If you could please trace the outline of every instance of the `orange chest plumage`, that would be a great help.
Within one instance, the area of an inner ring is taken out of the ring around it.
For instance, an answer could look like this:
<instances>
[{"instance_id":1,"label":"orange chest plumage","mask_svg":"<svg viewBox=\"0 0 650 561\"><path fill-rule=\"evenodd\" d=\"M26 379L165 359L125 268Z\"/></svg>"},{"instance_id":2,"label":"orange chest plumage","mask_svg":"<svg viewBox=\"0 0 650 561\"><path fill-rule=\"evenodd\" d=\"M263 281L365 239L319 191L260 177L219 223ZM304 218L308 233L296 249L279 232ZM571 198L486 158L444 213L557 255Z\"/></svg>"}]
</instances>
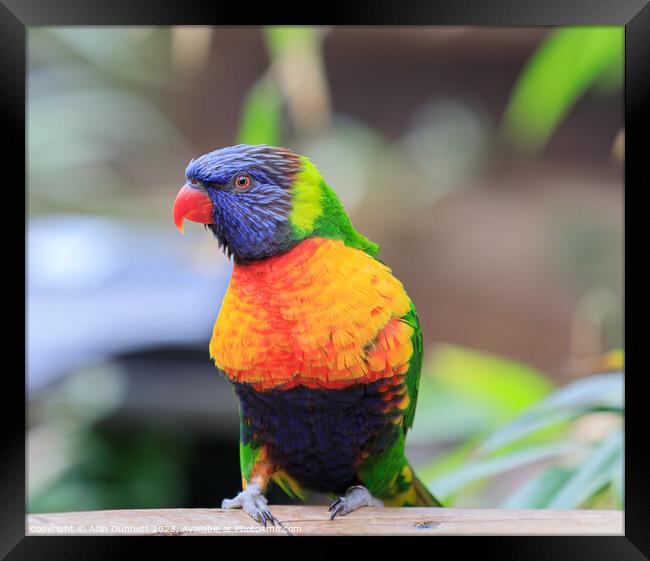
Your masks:
<instances>
[{"instance_id":1,"label":"orange chest plumage","mask_svg":"<svg viewBox=\"0 0 650 561\"><path fill-rule=\"evenodd\" d=\"M257 389L290 388L299 385L330 388L344 387L356 383L366 383L406 373L413 353L413 326L401 319L410 309L410 301L402 285L391 273L389 268L360 250L346 246L342 241L311 237L285 253L262 261L235 266L210 342L210 353L216 364L232 381L251 384Z\"/></svg>"}]
</instances>

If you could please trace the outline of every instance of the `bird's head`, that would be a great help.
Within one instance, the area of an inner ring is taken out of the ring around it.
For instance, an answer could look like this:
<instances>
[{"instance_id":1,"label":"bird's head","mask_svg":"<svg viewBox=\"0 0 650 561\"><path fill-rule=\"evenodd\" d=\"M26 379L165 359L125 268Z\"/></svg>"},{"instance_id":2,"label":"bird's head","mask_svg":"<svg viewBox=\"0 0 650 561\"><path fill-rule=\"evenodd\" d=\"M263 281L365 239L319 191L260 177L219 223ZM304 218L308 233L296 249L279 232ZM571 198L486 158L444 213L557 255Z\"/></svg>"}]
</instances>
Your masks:
<instances>
[{"instance_id":1,"label":"bird's head","mask_svg":"<svg viewBox=\"0 0 650 561\"><path fill-rule=\"evenodd\" d=\"M191 161L186 169L186 182L179 192L174 203L173 215L176 226L183 232L183 219L205 224L213 233L228 254L241 261L265 258L284 251L313 232L317 218L323 214L323 181L319 172L308 159L287 149L261 145L239 145L216 150Z\"/></svg>"}]
</instances>

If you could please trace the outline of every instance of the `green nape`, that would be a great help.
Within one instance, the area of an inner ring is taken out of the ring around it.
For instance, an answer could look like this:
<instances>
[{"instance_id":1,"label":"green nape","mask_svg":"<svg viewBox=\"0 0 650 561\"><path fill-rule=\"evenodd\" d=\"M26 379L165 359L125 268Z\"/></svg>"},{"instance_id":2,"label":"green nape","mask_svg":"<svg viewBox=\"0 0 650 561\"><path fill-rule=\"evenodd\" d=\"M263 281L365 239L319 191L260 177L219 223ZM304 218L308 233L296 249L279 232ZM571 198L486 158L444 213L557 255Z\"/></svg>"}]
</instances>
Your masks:
<instances>
[{"instance_id":1,"label":"green nape","mask_svg":"<svg viewBox=\"0 0 650 561\"><path fill-rule=\"evenodd\" d=\"M378 255L380 250L379 245L371 241L355 230L344 208L335 192L326 183L318 170L307 157L302 156L303 168L296 178L293 187L293 206L290 217L294 235L296 240L300 240L310 237L319 237L342 240L347 246L359 249L374 257Z\"/></svg>"}]
</instances>

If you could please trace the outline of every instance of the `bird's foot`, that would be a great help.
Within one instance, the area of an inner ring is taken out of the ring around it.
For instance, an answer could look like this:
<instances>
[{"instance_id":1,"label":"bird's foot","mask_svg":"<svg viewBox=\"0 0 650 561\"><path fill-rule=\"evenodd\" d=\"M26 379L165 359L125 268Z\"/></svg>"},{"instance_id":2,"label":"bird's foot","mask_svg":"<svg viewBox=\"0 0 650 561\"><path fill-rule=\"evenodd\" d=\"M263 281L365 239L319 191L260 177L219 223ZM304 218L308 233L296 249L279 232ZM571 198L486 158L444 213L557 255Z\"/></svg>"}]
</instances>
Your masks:
<instances>
[{"instance_id":1,"label":"bird's foot","mask_svg":"<svg viewBox=\"0 0 650 561\"><path fill-rule=\"evenodd\" d=\"M260 487L255 483L248 485L246 489L242 491L232 499L223 499L221 508L226 509L232 509L241 508L256 521L263 523L266 528L268 522L275 525L277 521L268 508L268 502L266 498L262 493Z\"/></svg>"},{"instance_id":2,"label":"bird's foot","mask_svg":"<svg viewBox=\"0 0 650 561\"><path fill-rule=\"evenodd\" d=\"M331 504L329 508L330 514L330 519L334 519L338 515L342 516L348 514L361 507L368 506L382 507L384 506L382 501L373 497L365 487L361 486L353 486L347 490L344 496L339 498Z\"/></svg>"}]
</instances>

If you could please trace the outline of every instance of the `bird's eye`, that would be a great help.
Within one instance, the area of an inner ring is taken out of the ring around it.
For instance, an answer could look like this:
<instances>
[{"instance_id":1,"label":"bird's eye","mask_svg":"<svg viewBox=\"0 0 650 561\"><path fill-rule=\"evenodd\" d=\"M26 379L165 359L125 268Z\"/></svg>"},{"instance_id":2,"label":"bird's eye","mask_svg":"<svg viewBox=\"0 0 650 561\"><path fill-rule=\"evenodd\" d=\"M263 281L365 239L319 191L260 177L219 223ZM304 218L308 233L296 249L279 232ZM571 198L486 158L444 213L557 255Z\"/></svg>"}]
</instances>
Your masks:
<instances>
[{"instance_id":1,"label":"bird's eye","mask_svg":"<svg viewBox=\"0 0 650 561\"><path fill-rule=\"evenodd\" d=\"M234 183L234 184L237 188L242 190L248 188L250 184L250 179L248 176L244 175L240 175L235 178Z\"/></svg>"},{"instance_id":2,"label":"bird's eye","mask_svg":"<svg viewBox=\"0 0 650 561\"><path fill-rule=\"evenodd\" d=\"M200 184L200 183L197 179L193 178L192 178L190 179L189 180L189 184L193 186L199 186Z\"/></svg>"}]
</instances>

